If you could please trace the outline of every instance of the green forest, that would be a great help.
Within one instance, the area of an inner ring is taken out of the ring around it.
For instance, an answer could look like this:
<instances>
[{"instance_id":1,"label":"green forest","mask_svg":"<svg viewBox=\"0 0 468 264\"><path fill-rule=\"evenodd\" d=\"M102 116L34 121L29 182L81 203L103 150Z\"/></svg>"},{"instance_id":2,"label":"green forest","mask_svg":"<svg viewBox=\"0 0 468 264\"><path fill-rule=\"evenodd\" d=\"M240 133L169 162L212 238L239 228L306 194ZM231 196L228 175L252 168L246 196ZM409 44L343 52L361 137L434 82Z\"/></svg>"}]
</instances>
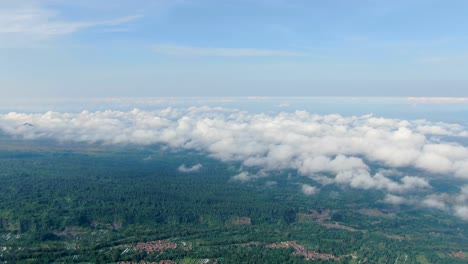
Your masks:
<instances>
[{"instance_id":1,"label":"green forest","mask_svg":"<svg viewBox=\"0 0 468 264\"><path fill-rule=\"evenodd\" d=\"M23 142L1 137L0 146L0 263L145 263L273 263L466 263L468 254L467 223L441 211L409 206L395 206L382 203L385 194L379 191L365 191L337 186L322 186L318 193L309 196L301 193L301 183L316 185L313 181L292 171L269 172L267 176L240 183L232 179L241 169L255 172L255 168L243 168L238 162L224 163L193 151L167 149L162 146L139 147L135 146L113 146L66 144L51 142ZM204 165L199 171L182 172L177 169L182 164L193 165L199 163Z\"/></svg>"}]
</instances>

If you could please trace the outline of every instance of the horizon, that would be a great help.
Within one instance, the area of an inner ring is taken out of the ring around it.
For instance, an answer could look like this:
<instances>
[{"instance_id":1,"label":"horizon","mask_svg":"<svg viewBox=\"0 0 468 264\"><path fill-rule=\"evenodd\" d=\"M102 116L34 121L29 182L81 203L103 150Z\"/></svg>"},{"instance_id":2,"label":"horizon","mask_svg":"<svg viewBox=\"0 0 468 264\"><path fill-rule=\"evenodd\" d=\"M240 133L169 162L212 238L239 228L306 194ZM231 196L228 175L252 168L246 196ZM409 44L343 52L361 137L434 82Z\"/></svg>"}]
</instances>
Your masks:
<instances>
[{"instance_id":1,"label":"horizon","mask_svg":"<svg viewBox=\"0 0 468 264\"><path fill-rule=\"evenodd\" d=\"M0 263L114 263L119 264L316 263L468 263L468 0L114 0L0 0Z\"/></svg>"}]
</instances>

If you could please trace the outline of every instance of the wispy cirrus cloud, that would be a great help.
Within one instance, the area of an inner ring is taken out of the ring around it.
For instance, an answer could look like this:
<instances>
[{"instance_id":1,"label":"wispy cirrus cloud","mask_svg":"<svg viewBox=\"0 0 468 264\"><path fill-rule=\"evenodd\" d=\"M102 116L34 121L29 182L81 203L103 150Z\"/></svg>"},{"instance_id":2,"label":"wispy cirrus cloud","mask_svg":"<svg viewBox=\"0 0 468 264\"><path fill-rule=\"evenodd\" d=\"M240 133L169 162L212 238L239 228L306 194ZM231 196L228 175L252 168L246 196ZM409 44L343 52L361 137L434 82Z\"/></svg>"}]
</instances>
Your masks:
<instances>
[{"instance_id":1,"label":"wispy cirrus cloud","mask_svg":"<svg viewBox=\"0 0 468 264\"><path fill-rule=\"evenodd\" d=\"M89 28L98 27L111 27L113 28L141 18L141 15L131 15L108 20L97 20L89 21L85 20L79 21L70 21L62 18L59 11L51 9L39 7L19 7L13 8L0 9L0 36L4 35L15 36L27 36L41 38L47 38L52 36L65 35Z\"/></svg>"},{"instance_id":2,"label":"wispy cirrus cloud","mask_svg":"<svg viewBox=\"0 0 468 264\"><path fill-rule=\"evenodd\" d=\"M413 102L424 103L464 103L468 102L468 97L410 97L406 100Z\"/></svg>"},{"instance_id":3,"label":"wispy cirrus cloud","mask_svg":"<svg viewBox=\"0 0 468 264\"><path fill-rule=\"evenodd\" d=\"M299 56L303 56L307 54L295 51L285 50L266 49L246 48L207 48L190 46L178 45L165 45L159 44L153 46L153 52L166 55L174 56L197 57L276 57Z\"/></svg>"}]
</instances>

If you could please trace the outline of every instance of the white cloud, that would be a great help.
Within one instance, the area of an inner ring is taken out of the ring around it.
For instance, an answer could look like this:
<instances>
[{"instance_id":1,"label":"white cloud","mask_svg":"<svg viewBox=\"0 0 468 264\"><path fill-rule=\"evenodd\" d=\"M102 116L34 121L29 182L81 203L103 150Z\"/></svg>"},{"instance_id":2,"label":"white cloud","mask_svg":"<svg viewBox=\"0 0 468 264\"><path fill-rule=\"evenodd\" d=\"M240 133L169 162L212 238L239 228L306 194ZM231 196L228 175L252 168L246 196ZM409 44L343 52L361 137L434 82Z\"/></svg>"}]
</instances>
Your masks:
<instances>
[{"instance_id":1,"label":"white cloud","mask_svg":"<svg viewBox=\"0 0 468 264\"><path fill-rule=\"evenodd\" d=\"M166 55L177 56L202 57L271 57L298 56L303 56L306 55L300 52L284 50L259 49L251 48L205 48L189 46L175 45L153 45L153 52Z\"/></svg>"},{"instance_id":2,"label":"white cloud","mask_svg":"<svg viewBox=\"0 0 468 264\"><path fill-rule=\"evenodd\" d=\"M200 150L221 161L239 161L243 166L260 170L255 174L244 171L232 177L233 180L246 181L265 176L271 170L294 170L301 175L310 177L320 184L340 184L362 189L379 189L389 194L384 201L388 203L400 204L411 200L392 194L412 195L431 191L430 178L425 177L406 176L399 172L399 168L411 168L426 172L443 174L447 177L456 177L462 181L468 179L468 148L455 142L444 142L431 136L436 131L456 136L467 131L464 127L456 124L436 123L423 120L414 121L395 119L377 118L370 115L346 117L338 115L317 115L302 111L274 114L254 114L233 109L203 107L169 108L156 111L144 111L136 109L128 112L112 111L69 113L50 112L39 114L12 113L0 115L0 130L15 137L27 139L53 139L64 141L110 144L137 144L141 145L162 144L172 148ZM463 189L457 197L438 199L428 196L419 201L415 200L411 203L437 208L444 208L455 213L455 206L464 206L468 192ZM377 163L384 169L373 173L369 165ZM181 166L182 171L198 168Z\"/></svg>"},{"instance_id":3,"label":"white cloud","mask_svg":"<svg viewBox=\"0 0 468 264\"><path fill-rule=\"evenodd\" d=\"M455 161L454 163L455 173L458 177L468 179L468 159L466 159L464 160Z\"/></svg>"},{"instance_id":4,"label":"white cloud","mask_svg":"<svg viewBox=\"0 0 468 264\"><path fill-rule=\"evenodd\" d=\"M377 119L371 116L347 117L336 115L312 115L306 112L282 113L277 115L251 114L241 111L219 108L200 107L200 108L175 109L171 108L153 112L136 109L128 112L112 111L90 112L86 111L76 114L52 112L41 114L31 114L11 113L0 116L0 127L7 133L28 139L41 138L54 138L61 141L72 141L111 144L149 144L162 143L173 147L204 150L213 156L223 160L240 160L247 166L259 166L268 170L279 169L297 169L301 174L308 175L320 172L336 173L360 169L368 172L368 166L364 160L381 163L393 169L410 166L435 173L451 173L463 177L465 171L468 172L468 148L455 143L433 142L422 132L417 129L424 121L413 122L391 119ZM443 124L438 125L453 134L459 133L461 128ZM34 127L23 127L23 123L32 123Z\"/></svg>"},{"instance_id":5,"label":"white cloud","mask_svg":"<svg viewBox=\"0 0 468 264\"><path fill-rule=\"evenodd\" d=\"M298 169L300 173L306 175L318 172L330 172L337 173L354 169L360 169L367 170L368 166L359 158L351 157L347 157L343 155L339 155L333 159L321 155L316 157L306 157L305 160L301 161Z\"/></svg>"},{"instance_id":6,"label":"white cloud","mask_svg":"<svg viewBox=\"0 0 468 264\"><path fill-rule=\"evenodd\" d=\"M412 190L429 188L430 186L426 180L422 178L411 176L404 176L401 180L401 182L392 181L392 180L379 173L372 175L366 170L360 169L355 170L349 170L343 171L338 173L334 179L334 182L340 184L347 184L354 188L367 189L379 189L386 190L390 192L406 192Z\"/></svg>"},{"instance_id":7,"label":"white cloud","mask_svg":"<svg viewBox=\"0 0 468 264\"><path fill-rule=\"evenodd\" d=\"M443 195L431 195L422 200L421 204L426 207L433 208L441 210L445 210L447 209L447 205L445 201L448 198Z\"/></svg>"},{"instance_id":8,"label":"white cloud","mask_svg":"<svg viewBox=\"0 0 468 264\"><path fill-rule=\"evenodd\" d=\"M202 168L202 164L199 163L191 167L188 167L184 164L180 165L178 168L179 171L182 172L188 173L189 172L194 172L198 171Z\"/></svg>"},{"instance_id":9,"label":"white cloud","mask_svg":"<svg viewBox=\"0 0 468 264\"><path fill-rule=\"evenodd\" d=\"M19 7L4 9L0 9L0 36L4 35L13 36L27 36L41 38L46 38L51 36L64 35L73 33L87 28L98 27L114 27L131 22L142 17L139 15L132 15L109 20L85 21L69 21L62 19L58 11L35 6L29 7Z\"/></svg>"},{"instance_id":10,"label":"white cloud","mask_svg":"<svg viewBox=\"0 0 468 264\"><path fill-rule=\"evenodd\" d=\"M302 184L301 188L301 192L302 190L303 194L308 195L312 195L316 193L319 189L317 187L306 184Z\"/></svg>"},{"instance_id":11,"label":"white cloud","mask_svg":"<svg viewBox=\"0 0 468 264\"><path fill-rule=\"evenodd\" d=\"M245 182L262 177L264 177L268 176L268 172L267 174L264 170L259 170L257 173L253 174L249 172L243 171L236 175L230 178L233 180L244 182Z\"/></svg>"},{"instance_id":12,"label":"white cloud","mask_svg":"<svg viewBox=\"0 0 468 264\"><path fill-rule=\"evenodd\" d=\"M387 194L384 199L384 202L390 204L398 205L407 203L408 201L403 197L390 194Z\"/></svg>"},{"instance_id":13,"label":"white cloud","mask_svg":"<svg viewBox=\"0 0 468 264\"><path fill-rule=\"evenodd\" d=\"M396 169L392 168L391 169L385 168L379 168L377 172L385 176L400 176L398 177L404 176L404 174Z\"/></svg>"},{"instance_id":14,"label":"white cloud","mask_svg":"<svg viewBox=\"0 0 468 264\"><path fill-rule=\"evenodd\" d=\"M456 198L456 202L459 204L465 204L468 200L468 185L465 185L461 187L459 195Z\"/></svg>"},{"instance_id":15,"label":"white cloud","mask_svg":"<svg viewBox=\"0 0 468 264\"><path fill-rule=\"evenodd\" d=\"M419 131L425 134L444 135L450 135L450 132L446 130L446 129L439 126L434 125L432 126L424 125L417 127L418 131Z\"/></svg>"},{"instance_id":16,"label":"white cloud","mask_svg":"<svg viewBox=\"0 0 468 264\"><path fill-rule=\"evenodd\" d=\"M242 172L232 177L233 180L235 180L243 182L250 181L253 177L253 175L247 172Z\"/></svg>"},{"instance_id":17,"label":"white cloud","mask_svg":"<svg viewBox=\"0 0 468 264\"><path fill-rule=\"evenodd\" d=\"M454 211L455 215L467 221L468 221L468 206L464 205L459 205L461 206L456 206L454 207Z\"/></svg>"},{"instance_id":18,"label":"white cloud","mask_svg":"<svg viewBox=\"0 0 468 264\"><path fill-rule=\"evenodd\" d=\"M404 176L401 180L402 184L400 185L396 191L404 191L413 189L417 189L421 188L422 189L426 188L430 188L430 185L427 180L424 179L420 177L410 176Z\"/></svg>"},{"instance_id":19,"label":"white cloud","mask_svg":"<svg viewBox=\"0 0 468 264\"><path fill-rule=\"evenodd\" d=\"M418 129L422 124L431 124L426 121L411 122L404 120L375 118L371 116L347 117L336 115L312 115L306 112L282 113L277 115L255 114L230 109L201 107L183 109L168 108L158 111L144 111L136 109L128 112L114 111L91 112L85 111L76 114L52 112L41 114L31 114L11 113L0 116L0 128L9 134L28 139L53 138L62 141L71 141L110 144L149 144L162 143L173 147L207 151L212 156L225 161L230 160L242 161L245 166L257 166L267 170L294 169L303 175L310 176L319 173L329 173L336 174L359 170L369 172L367 161L380 163L393 170L403 167L412 167L435 173L451 174L461 178L468 177L468 149L456 143L434 142ZM436 124L451 133L459 133L465 129L447 124ZM387 179L383 174L372 175L372 182ZM32 123L34 127L23 126L24 123Z\"/></svg>"},{"instance_id":20,"label":"white cloud","mask_svg":"<svg viewBox=\"0 0 468 264\"><path fill-rule=\"evenodd\" d=\"M461 103L468 102L468 98L466 97L410 97L409 96L408 101L414 102L427 103Z\"/></svg>"}]
</instances>

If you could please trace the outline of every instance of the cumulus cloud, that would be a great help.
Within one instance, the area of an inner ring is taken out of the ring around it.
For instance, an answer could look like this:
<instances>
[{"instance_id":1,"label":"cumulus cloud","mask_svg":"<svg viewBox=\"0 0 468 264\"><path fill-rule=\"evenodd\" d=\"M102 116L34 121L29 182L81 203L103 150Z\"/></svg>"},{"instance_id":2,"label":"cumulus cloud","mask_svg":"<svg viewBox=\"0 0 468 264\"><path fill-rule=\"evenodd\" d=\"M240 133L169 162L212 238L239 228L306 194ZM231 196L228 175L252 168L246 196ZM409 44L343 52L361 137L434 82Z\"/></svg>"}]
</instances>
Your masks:
<instances>
[{"instance_id":1,"label":"cumulus cloud","mask_svg":"<svg viewBox=\"0 0 468 264\"><path fill-rule=\"evenodd\" d=\"M461 187L459 195L456 198L456 202L460 204L463 204L467 202L468 200L468 185L465 185Z\"/></svg>"},{"instance_id":2,"label":"cumulus cloud","mask_svg":"<svg viewBox=\"0 0 468 264\"><path fill-rule=\"evenodd\" d=\"M251 174L247 172L242 172L232 177L233 180L235 180L243 182L250 181L254 176Z\"/></svg>"},{"instance_id":3,"label":"cumulus cloud","mask_svg":"<svg viewBox=\"0 0 468 264\"><path fill-rule=\"evenodd\" d=\"M404 204L408 202L405 198L400 196L389 194L387 194L384 199L384 202L390 204L397 205Z\"/></svg>"},{"instance_id":4,"label":"cumulus cloud","mask_svg":"<svg viewBox=\"0 0 468 264\"><path fill-rule=\"evenodd\" d=\"M137 144L142 145L161 144L171 148L188 149L202 151L219 160L241 162L243 166L259 169L261 173L240 172L233 180L245 181L264 176L268 171L279 170L295 170L298 174L312 178L321 184L340 184L362 189L378 189L394 195L386 197L385 202L396 204L403 202L395 194L403 195L408 192L431 189L430 179L402 174L397 171L401 168L410 168L424 172L456 177L463 181L468 179L468 148L456 142L445 142L440 138L436 140L431 135L435 134L452 138L468 135L464 127L458 124L436 123L423 120L408 120L381 118L370 115L345 117L338 115L317 115L302 111L274 114L255 114L235 109L200 107L170 108L154 111L144 111L136 109L127 112L119 111L108 111L72 113L50 112L38 114L12 113L0 115L0 129L5 133L22 139L55 139L59 141L68 141L107 144ZM442 208L442 203L428 199L422 205ZM370 164L378 164L385 169L374 172ZM443 201L450 206L463 206L462 203Z\"/></svg>"},{"instance_id":5,"label":"cumulus cloud","mask_svg":"<svg viewBox=\"0 0 468 264\"><path fill-rule=\"evenodd\" d=\"M305 175L314 173L319 172L330 172L337 173L345 171L349 171L354 169L358 169L367 170L368 166L359 158L351 157L347 157L343 155L339 155L332 159L328 157L320 155L316 157L305 157L305 159L301 161L298 168L299 172Z\"/></svg>"},{"instance_id":6,"label":"cumulus cloud","mask_svg":"<svg viewBox=\"0 0 468 264\"><path fill-rule=\"evenodd\" d=\"M199 163L191 167L188 167L184 164L180 165L178 168L179 171L182 172L186 172L186 173L190 172L194 172L198 171L202 168L202 164Z\"/></svg>"},{"instance_id":7,"label":"cumulus cloud","mask_svg":"<svg viewBox=\"0 0 468 264\"><path fill-rule=\"evenodd\" d=\"M456 216L464 220L468 220L468 207L465 202L468 201L468 185L465 185L460 188L460 192L457 194L440 193L436 193L430 194L424 197L417 196L411 195L408 197L399 196L391 194L387 194L384 199L383 202L388 204L399 205L403 204L414 205L427 208L431 208L448 212L452 212Z\"/></svg>"},{"instance_id":8,"label":"cumulus cloud","mask_svg":"<svg viewBox=\"0 0 468 264\"><path fill-rule=\"evenodd\" d=\"M441 210L446 210L447 208L446 201L445 203L446 197L443 195L431 195L422 200L421 204L426 207L433 208Z\"/></svg>"},{"instance_id":9,"label":"cumulus cloud","mask_svg":"<svg viewBox=\"0 0 468 264\"><path fill-rule=\"evenodd\" d=\"M455 215L463 219L468 221L468 206L464 205L460 205L462 206L456 206L454 207L454 211Z\"/></svg>"},{"instance_id":10,"label":"cumulus cloud","mask_svg":"<svg viewBox=\"0 0 468 264\"><path fill-rule=\"evenodd\" d=\"M77 114L53 112L38 114L11 113L0 116L0 128L6 133L27 139L53 138L62 141L69 141L110 144L149 144L162 143L173 147L208 151L213 156L223 160L234 160L241 161L247 166L259 166L268 170L292 168L305 175L321 172L336 173L353 170L369 170L366 161L377 162L392 168L406 167L410 166L434 173L450 173L460 177L468 177L468 149L456 143L431 142L424 132L417 129L422 123L429 124L427 121L410 122L405 120L376 118L372 116L344 117L337 115L313 115L303 111L275 115L255 114L224 108L195 107L184 109L174 109L170 108L152 112L135 109L129 112L113 111L90 112L86 111ZM438 124L452 135L465 131L447 124ZM22 125L26 123L34 124L33 127Z\"/></svg>"},{"instance_id":11,"label":"cumulus cloud","mask_svg":"<svg viewBox=\"0 0 468 264\"><path fill-rule=\"evenodd\" d=\"M261 170L254 174L249 172L243 171L236 175L230 178L233 180L242 182L246 182L257 178L264 177L268 176L268 174L263 170ZM270 185L270 186L274 185L275 183L271 184ZM269 185L268 182L267 181L267 185Z\"/></svg>"},{"instance_id":12,"label":"cumulus cloud","mask_svg":"<svg viewBox=\"0 0 468 264\"><path fill-rule=\"evenodd\" d=\"M401 182L397 182L390 179L379 173L372 175L367 170L359 169L357 170L346 170L338 173L333 181L340 184L347 184L354 188L369 189L381 189L386 190L390 192L404 192L415 189L422 189L431 187L425 179L421 178L412 176L405 176L401 178Z\"/></svg>"},{"instance_id":13,"label":"cumulus cloud","mask_svg":"<svg viewBox=\"0 0 468 264\"><path fill-rule=\"evenodd\" d=\"M306 184L302 184L301 189L302 193L306 195L311 195L315 194L318 190L318 188L317 187Z\"/></svg>"},{"instance_id":14,"label":"cumulus cloud","mask_svg":"<svg viewBox=\"0 0 468 264\"><path fill-rule=\"evenodd\" d=\"M432 142L425 134L434 132L419 129L423 125L434 127L435 125L423 120L411 122L405 120L376 118L370 115L363 116L343 117L339 115L313 115L303 111L275 115L255 114L225 108L193 107L185 109L174 109L170 108L152 112L135 109L129 112L113 111L90 112L86 111L77 114L53 112L38 114L11 113L0 116L0 128L8 134L28 139L52 138L57 140L109 144L165 144L172 147L207 151L211 155L224 161L233 160L242 161L245 166L258 166L267 170L286 169L296 169L300 174L307 175L322 172L337 174L352 171L369 171L367 161L380 163L392 169L403 167L412 167L434 173L452 174L459 177L468 178L468 148L453 142ZM436 125L451 135L457 135L465 130L459 126L439 123ZM372 176L378 181L383 177L379 175ZM27 122L34 126L23 126Z\"/></svg>"}]
</instances>

